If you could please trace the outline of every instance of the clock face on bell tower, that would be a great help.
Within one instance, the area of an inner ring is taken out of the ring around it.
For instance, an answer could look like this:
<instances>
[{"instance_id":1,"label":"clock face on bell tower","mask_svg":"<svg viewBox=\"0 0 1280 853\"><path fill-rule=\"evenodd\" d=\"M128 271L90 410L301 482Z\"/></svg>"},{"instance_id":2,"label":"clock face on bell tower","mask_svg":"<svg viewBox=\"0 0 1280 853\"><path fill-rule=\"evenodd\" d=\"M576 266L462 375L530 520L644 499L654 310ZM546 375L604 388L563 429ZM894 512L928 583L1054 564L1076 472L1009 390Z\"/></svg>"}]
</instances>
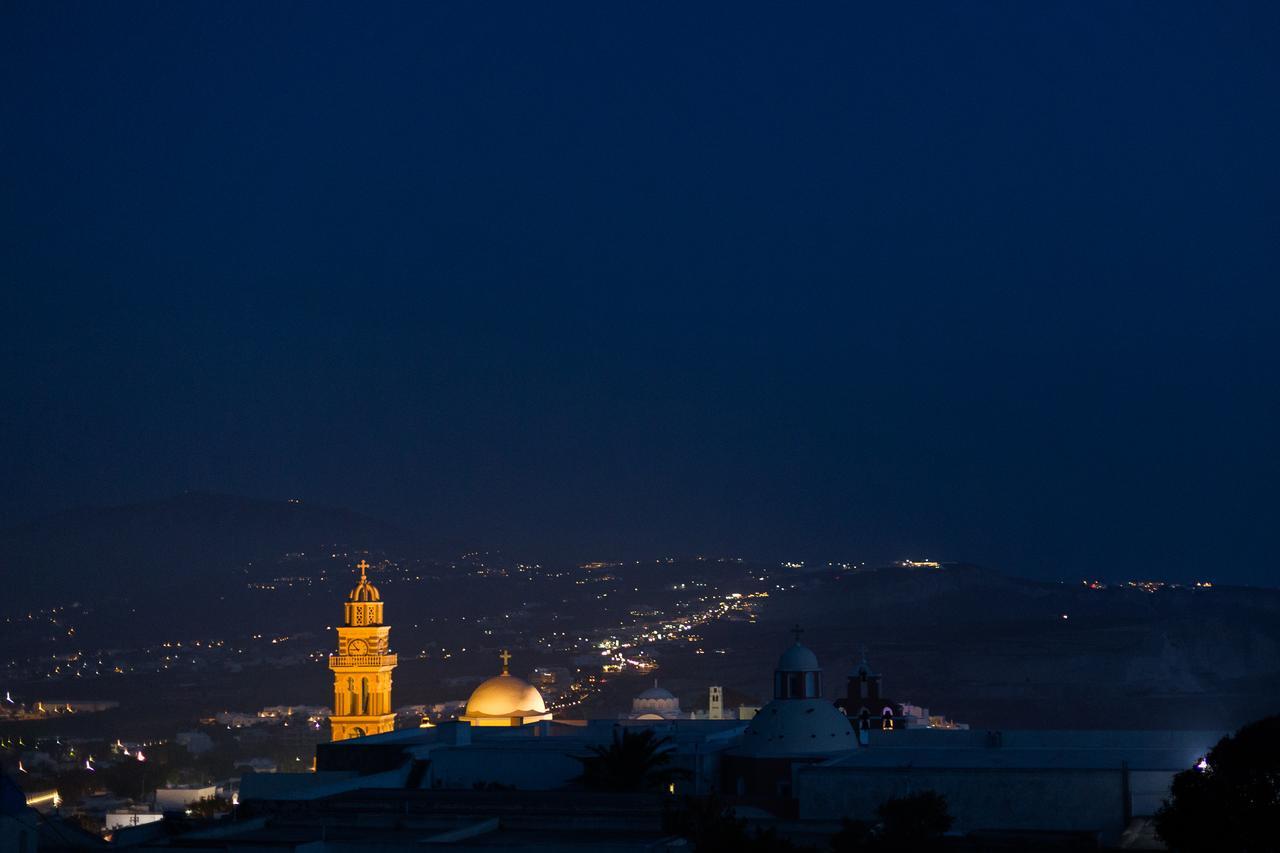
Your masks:
<instances>
[{"instance_id":1,"label":"clock face on bell tower","mask_svg":"<svg viewBox=\"0 0 1280 853\"><path fill-rule=\"evenodd\" d=\"M364 656L368 651L368 646L365 640L361 639L352 639L348 645L348 654L354 656Z\"/></svg>"}]
</instances>

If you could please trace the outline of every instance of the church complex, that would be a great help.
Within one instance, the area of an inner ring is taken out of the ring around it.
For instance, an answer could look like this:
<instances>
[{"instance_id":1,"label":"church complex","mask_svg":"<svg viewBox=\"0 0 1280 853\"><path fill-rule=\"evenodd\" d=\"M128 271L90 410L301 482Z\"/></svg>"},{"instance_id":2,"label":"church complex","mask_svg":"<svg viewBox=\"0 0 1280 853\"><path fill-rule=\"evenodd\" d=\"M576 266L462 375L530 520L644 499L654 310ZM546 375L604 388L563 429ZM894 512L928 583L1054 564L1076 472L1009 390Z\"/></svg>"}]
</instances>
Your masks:
<instances>
[{"instance_id":1,"label":"church complex","mask_svg":"<svg viewBox=\"0 0 1280 853\"><path fill-rule=\"evenodd\" d=\"M385 733L395 729L395 713L391 702L392 674L398 660L389 647L390 626L385 623L381 591L367 578L368 562L361 559L359 580L344 605L344 623L338 629L338 653L329 657L329 665L334 674L333 713L330 718L333 741ZM822 699L822 677L815 655L800 643L800 630L795 628L796 643L779 662L774 685L774 700L756 727L784 725L777 710L799 713L805 722L820 719L840 728L840 738L853 737L853 731L894 731L918 724L940 728L967 728L921 712L917 707L894 702L881 694L881 675L871 672L864 650L861 664L848 676L846 696L830 703ZM502 651L502 671L479 685L472 693L459 720L474 726L520 726L553 719L540 692L530 683L510 673L510 652ZM711 686L707 712L682 712L678 698L656 683L636 697L627 720L724 719L722 687ZM750 719L758 709L741 708L737 718ZM761 735L772 744L785 737L780 733ZM799 700L799 704L776 705L777 700ZM747 729L753 739L759 736L755 728Z\"/></svg>"},{"instance_id":2,"label":"church complex","mask_svg":"<svg viewBox=\"0 0 1280 853\"><path fill-rule=\"evenodd\" d=\"M889 797L927 789L945 795L957 831L1056 832L1115 845L1157 809L1175 772L1193 765L1224 732L984 731L951 724L882 693L882 679L862 655L834 702L824 698L823 670L816 655L796 637L782 649L774 670L771 700L761 708L725 714L721 690L713 686L707 712L685 712L674 695L656 684L635 697L630 714L605 720L554 718L536 687L510 672L511 655L503 651L501 671L474 688L460 717L429 726L396 729L391 684L397 658L390 648L381 595L361 560L359 581L348 597L330 668L334 675L332 741L318 746L314 773L246 775L239 800L252 822L238 837L232 829L220 830L228 848L294 849L326 839L393 848L471 849L473 845L565 850L651 850L673 841L662 820L671 796L713 794L729 805L747 806L784 837L821 846L844 818L872 820L877 806ZM609 793L588 785L584 763L647 732L672 772L657 783Z\"/></svg>"}]
</instances>

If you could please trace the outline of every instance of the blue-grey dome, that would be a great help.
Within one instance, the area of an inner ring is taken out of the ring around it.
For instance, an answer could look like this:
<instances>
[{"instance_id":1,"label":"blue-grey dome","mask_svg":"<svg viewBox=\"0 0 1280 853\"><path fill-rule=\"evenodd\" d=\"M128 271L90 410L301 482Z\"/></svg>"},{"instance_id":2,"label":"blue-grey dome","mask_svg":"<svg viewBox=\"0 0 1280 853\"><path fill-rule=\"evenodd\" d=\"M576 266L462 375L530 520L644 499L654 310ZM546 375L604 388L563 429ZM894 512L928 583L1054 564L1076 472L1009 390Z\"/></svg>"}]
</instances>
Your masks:
<instances>
[{"instance_id":1,"label":"blue-grey dome","mask_svg":"<svg viewBox=\"0 0 1280 853\"><path fill-rule=\"evenodd\" d=\"M797 642L782 654L775 669L780 672L817 672L821 669L815 654L810 649Z\"/></svg>"}]
</instances>

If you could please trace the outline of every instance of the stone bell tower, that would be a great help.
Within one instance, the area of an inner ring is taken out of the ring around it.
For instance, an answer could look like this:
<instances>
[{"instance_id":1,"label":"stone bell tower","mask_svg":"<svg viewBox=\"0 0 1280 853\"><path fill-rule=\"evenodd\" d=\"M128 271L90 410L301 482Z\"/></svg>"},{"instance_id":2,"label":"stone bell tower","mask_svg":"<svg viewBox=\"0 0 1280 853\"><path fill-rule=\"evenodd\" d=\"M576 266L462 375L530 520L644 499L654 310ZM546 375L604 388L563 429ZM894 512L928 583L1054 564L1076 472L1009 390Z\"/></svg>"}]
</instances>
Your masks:
<instances>
[{"instance_id":1,"label":"stone bell tower","mask_svg":"<svg viewBox=\"0 0 1280 853\"><path fill-rule=\"evenodd\" d=\"M359 563L360 580L345 604L344 624L338 628L338 653L329 657L329 667L334 673L333 713L330 718L332 737L334 741L392 731L395 727L395 717L391 703L392 671L397 664L397 656L389 650L388 640L390 627L383 623L383 603L378 590L367 578L368 562L364 560Z\"/></svg>"}]
</instances>

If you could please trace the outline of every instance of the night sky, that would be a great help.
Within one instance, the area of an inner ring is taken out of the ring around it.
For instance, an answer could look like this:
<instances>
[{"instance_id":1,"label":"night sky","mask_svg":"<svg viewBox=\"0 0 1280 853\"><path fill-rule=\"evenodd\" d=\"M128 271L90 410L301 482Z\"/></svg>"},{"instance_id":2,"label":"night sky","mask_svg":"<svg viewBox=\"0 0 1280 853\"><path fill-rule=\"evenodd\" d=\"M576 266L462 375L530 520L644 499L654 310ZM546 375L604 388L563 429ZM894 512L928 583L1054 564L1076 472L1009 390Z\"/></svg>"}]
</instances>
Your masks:
<instances>
[{"instance_id":1,"label":"night sky","mask_svg":"<svg viewBox=\"0 0 1280 853\"><path fill-rule=\"evenodd\" d=\"M76 505L152 500L195 489L350 506L424 531L553 558L705 553L817 560L935 556L1043 578L1148 576L1276 584L1280 345L1280 3L780 4L768 7L624 4L9 3L0 9L0 483L0 526Z\"/></svg>"}]
</instances>

